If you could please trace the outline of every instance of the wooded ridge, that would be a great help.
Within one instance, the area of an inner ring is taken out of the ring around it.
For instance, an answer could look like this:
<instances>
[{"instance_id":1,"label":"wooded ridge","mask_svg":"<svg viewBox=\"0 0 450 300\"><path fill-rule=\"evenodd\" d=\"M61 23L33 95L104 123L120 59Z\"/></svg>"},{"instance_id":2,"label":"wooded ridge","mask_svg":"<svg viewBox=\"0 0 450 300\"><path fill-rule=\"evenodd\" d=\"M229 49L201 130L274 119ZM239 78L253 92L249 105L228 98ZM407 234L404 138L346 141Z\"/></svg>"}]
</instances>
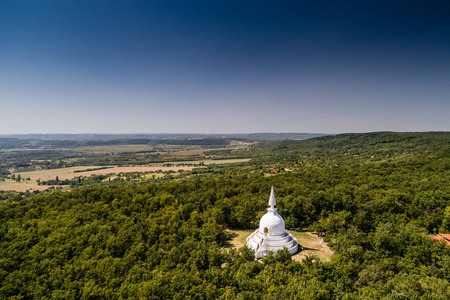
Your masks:
<instances>
[{"instance_id":1,"label":"wooded ridge","mask_svg":"<svg viewBox=\"0 0 450 300\"><path fill-rule=\"evenodd\" d=\"M193 174L183 179L148 183L81 188L67 192L43 192L26 197L16 193L7 193L0 205L0 299L135 299L450 299L450 248L443 242L431 240L430 236L440 232L450 232L450 133L380 133L336 135L280 144L246 151L252 158L250 162L237 165L207 166L205 173ZM278 211L285 221L287 229L307 228L327 233L325 239L335 252L330 263L311 257L301 262L293 261L285 250L257 262L248 248L230 249L227 229L255 229L265 210L271 185L276 189ZM283 171L267 177L269 167Z\"/></svg>"}]
</instances>

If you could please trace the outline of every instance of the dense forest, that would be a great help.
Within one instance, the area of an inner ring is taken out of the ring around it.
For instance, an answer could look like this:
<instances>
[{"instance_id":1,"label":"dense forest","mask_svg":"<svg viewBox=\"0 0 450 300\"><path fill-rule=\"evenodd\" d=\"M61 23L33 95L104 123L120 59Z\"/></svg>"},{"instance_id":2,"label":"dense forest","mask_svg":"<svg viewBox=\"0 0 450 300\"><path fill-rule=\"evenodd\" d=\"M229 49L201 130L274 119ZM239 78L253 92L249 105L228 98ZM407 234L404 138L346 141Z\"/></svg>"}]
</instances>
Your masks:
<instances>
[{"instance_id":1,"label":"dense forest","mask_svg":"<svg viewBox=\"0 0 450 300\"><path fill-rule=\"evenodd\" d=\"M0 299L312 299L450 299L450 249L445 243L429 239L432 234L450 231L450 133L381 133L337 135L275 145L246 151L252 158L251 162L237 166L211 166L202 173L185 179L138 184L80 188L64 193L56 191L24 196L16 193L5 193L0 204ZM237 250L229 247L230 236L227 230L256 228L260 217L265 213L269 191L274 185L279 211L289 228L298 230L307 228L325 232L327 240L335 253L329 263L310 257L301 262L293 261L287 251L282 251L256 262L252 252L245 247ZM267 168L285 170L267 177ZM237 155L227 149L229 155Z\"/></svg>"}]
</instances>

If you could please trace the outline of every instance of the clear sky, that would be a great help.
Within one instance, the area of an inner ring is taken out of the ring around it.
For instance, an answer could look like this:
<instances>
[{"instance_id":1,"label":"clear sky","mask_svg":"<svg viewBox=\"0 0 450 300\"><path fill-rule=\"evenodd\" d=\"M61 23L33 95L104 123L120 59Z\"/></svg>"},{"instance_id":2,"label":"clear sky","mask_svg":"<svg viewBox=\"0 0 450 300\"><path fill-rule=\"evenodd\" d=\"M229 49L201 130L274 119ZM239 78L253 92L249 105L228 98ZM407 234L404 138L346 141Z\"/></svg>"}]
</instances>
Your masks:
<instances>
[{"instance_id":1,"label":"clear sky","mask_svg":"<svg viewBox=\"0 0 450 300\"><path fill-rule=\"evenodd\" d=\"M331 133L381 131L450 131L450 2L446 0L401 1L391 0L324 1L204 0L161 1L71 0L0 0L0 134L17 133L239 133L262 132L314 132Z\"/></svg>"}]
</instances>

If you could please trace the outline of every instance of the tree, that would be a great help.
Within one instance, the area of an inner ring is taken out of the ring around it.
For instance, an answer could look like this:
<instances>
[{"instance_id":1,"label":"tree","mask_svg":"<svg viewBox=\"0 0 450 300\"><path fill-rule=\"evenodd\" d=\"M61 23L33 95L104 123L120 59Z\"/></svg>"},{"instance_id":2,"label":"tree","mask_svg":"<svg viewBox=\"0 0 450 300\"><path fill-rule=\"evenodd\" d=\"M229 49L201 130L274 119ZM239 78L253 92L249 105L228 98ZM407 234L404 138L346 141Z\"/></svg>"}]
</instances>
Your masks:
<instances>
[{"instance_id":1,"label":"tree","mask_svg":"<svg viewBox=\"0 0 450 300\"><path fill-rule=\"evenodd\" d=\"M444 218L442 222L442 225L445 230L445 231L450 232L450 206L447 206L445 209L445 213Z\"/></svg>"}]
</instances>

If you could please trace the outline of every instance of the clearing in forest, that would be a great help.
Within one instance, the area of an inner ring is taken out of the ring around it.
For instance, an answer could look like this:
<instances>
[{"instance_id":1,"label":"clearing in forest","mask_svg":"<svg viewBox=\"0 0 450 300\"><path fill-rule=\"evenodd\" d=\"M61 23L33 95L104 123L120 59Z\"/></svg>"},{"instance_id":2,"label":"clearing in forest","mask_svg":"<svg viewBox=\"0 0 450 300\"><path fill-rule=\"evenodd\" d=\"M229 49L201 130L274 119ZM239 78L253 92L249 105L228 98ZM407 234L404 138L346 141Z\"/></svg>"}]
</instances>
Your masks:
<instances>
[{"instance_id":1,"label":"clearing in forest","mask_svg":"<svg viewBox=\"0 0 450 300\"><path fill-rule=\"evenodd\" d=\"M333 254L333 252L326 244L322 239L315 235L310 232L299 232L290 230L289 232L299 241L299 245L303 247L303 250L299 251L292 256L292 259L296 261L300 261L304 259L309 256L314 256L318 258L322 261L330 261ZM228 230L231 234L232 238L230 242L232 247L239 248L246 246L246 238L255 230Z\"/></svg>"}]
</instances>

